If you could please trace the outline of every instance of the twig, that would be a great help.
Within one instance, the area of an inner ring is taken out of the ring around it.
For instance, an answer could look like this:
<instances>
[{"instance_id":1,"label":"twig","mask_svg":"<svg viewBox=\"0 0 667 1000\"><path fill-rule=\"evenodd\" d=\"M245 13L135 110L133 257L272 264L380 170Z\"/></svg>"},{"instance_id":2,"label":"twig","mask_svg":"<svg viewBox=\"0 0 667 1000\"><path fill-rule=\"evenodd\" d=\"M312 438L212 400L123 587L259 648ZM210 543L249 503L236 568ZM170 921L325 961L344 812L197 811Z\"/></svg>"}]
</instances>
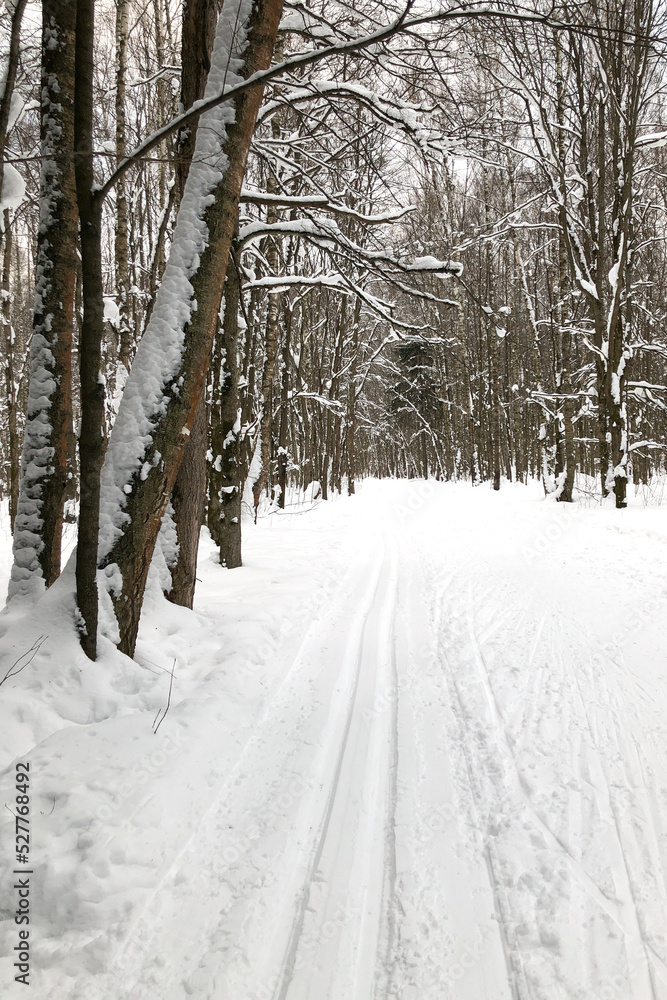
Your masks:
<instances>
[{"instance_id":1,"label":"twig","mask_svg":"<svg viewBox=\"0 0 667 1000\"><path fill-rule=\"evenodd\" d=\"M176 663L176 657L174 659L171 672L170 681L167 704L163 714L158 723L154 729L154 734L156 734L166 715L169 710L172 690L174 676L174 672Z\"/></svg>"},{"instance_id":2,"label":"twig","mask_svg":"<svg viewBox=\"0 0 667 1000\"><path fill-rule=\"evenodd\" d=\"M0 687L8 679L16 676L30 664L34 658L44 642L49 637L46 635L42 635L34 642L30 649L22 654L17 659L8 669L5 675L0 682ZM16 670L13 669L26 655L30 658L20 667Z\"/></svg>"}]
</instances>

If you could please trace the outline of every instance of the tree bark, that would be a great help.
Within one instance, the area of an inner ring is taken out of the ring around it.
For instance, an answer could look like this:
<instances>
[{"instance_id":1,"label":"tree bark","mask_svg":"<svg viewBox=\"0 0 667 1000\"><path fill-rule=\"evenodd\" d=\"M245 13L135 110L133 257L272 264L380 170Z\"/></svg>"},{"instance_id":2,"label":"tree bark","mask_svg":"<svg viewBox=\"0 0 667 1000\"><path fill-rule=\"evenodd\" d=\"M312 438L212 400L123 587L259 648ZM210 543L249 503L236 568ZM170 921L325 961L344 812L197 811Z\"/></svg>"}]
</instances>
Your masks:
<instances>
[{"instance_id":1,"label":"tree bark","mask_svg":"<svg viewBox=\"0 0 667 1000\"><path fill-rule=\"evenodd\" d=\"M209 472L210 480L210 499L208 523L213 539L219 547L221 564L229 568L236 568L242 565L241 522L242 484L239 435L240 425L238 358L240 283L235 260L230 258L225 285L225 306L222 329L217 332L221 340L221 349L213 376L214 380L211 423L211 448L213 459Z\"/></svg>"},{"instance_id":2,"label":"tree bark","mask_svg":"<svg viewBox=\"0 0 667 1000\"><path fill-rule=\"evenodd\" d=\"M215 36L217 16L217 0L185 0L182 18L182 39L181 50L182 56L181 99L185 111L196 101L203 97L210 68L211 53ZM176 164L176 180L179 203L182 198L195 144L196 129L188 128L178 133Z\"/></svg>"},{"instance_id":3,"label":"tree bark","mask_svg":"<svg viewBox=\"0 0 667 1000\"><path fill-rule=\"evenodd\" d=\"M74 118L76 0L44 0L42 11L41 128L40 218L37 251L35 301L31 347L27 415L22 454L22 473L17 508L13 563L9 595L32 593L40 578L49 588L60 573L63 516L68 484L67 458L72 426L71 389L72 335L77 249L77 209L73 160Z\"/></svg>"},{"instance_id":4,"label":"tree bark","mask_svg":"<svg viewBox=\"0 0 667 1000\"><path fill-rule=\"evenodd\" d=\"M273 421L273 385L278 355L279 319L282 292L273 290L269 292L266 326L265 357L261 390L262 395L260 425L260 455L261 465L258 477L252 486L256 521L261 492L266 488L270 488L270 467ZM277 276L280 264L279 245L277 238L269 236L266 254L270 276ZM272 137L274 141L279 141L281 130L281 113L278 109L273 115L271 121ZM277 179L271 168L267 181L267 192L274 195L278 192ZM269 204L267 211L267 224L271 225L278 221L278 211L274 205ZM276 61L282 60L282 44L279 39L276 45ZM281 92L281 87L277 85L273 88L275 97Z\"/></svg>"},{"instance_id":5,"label":"tree bark","mask_svg":"<svg viewBox=\"0 0 667 1000\"><path fill-rule=\"evenodd\" d=\"M5 378L9 450L9 510L11 531L14 532L18 504L20 459L18 444L17 412L18 406L18 387L16 383L16 345L11 313L10 276L13 245L9 209L4 209L4 231L5 237L2 272L2 303L0 314L2 320L5 363Z\"/></svg>"},{"instance_id":6,"label":"tree bark","mask_svg":"<svg viewBox=\"0 0 667 1000\"><path fill-rule=\"evenodd\" d=\"M356 402L357 396L356 379L358 364L359 342L359 330L361 302L357 299L355 307L352 331L352 356L349 370L348 383L346 425L347 486L349 496L355 495L356 465L355 447L356 443Z\"/></svg>"},{"instance_id":7,"label":"tree bark","mask_svg":"<svg viewBox=\"0 0 667 1000\"><path fill-rule=\"evenodd\" d=\"M183 459L172 492L173 519L176 526L178 541L178 556L175 565L171 568L172 588L166 596L173 603L189 608L193 607L196 582L197 554L205 499L206 479L206 466L205 462L207 429L207 417L204 397L202 396L191 430Z\"/></svg>"},{"instance_id":8,"label":"tree bark","mask_svg":"<svg viewBox=\"0 0 667 1000\"><path fill-rule=\"evenodd\" d=\"M11 24L9 48L3 93L0 99L0 192L2 192L4 173L5 151L10 114L20 54L20 34L23 16L28 0L16 0L11 20ZM4 241L4 233L0 225L0 252Z\"/></svg>"},{"instance_id":9,"label":"tree bark","mask_svg":"<svg viewBox=\"0 0 667 1000\"><path fill-rule=\"evenodd\" d=\"M290 405L289 388L292 314L290 310L286 317L285 331L282 352L281 392L280 420L278 442L279 447L278 454L278 484L279 490L278 505L280 509L285 509L287 482L287 474L289 457L288 450L288 430Z\"/></svg>"},{"instance_id":10,"label":"tree bark","mask_svg":"<svg viewBox=\"0 0 667 1000\"><path fill-rule=\"evenodd\" d=\"M133 348L133 329L130 298L128 223L126 184L126 178L124 174L119 180L116 189L116 217L115 250L116 286L120 318L118 332L118 358L128 373L130 368ZM120 163L127 154L125 100L127 65L127 50L129 23L129 0L116 0L116 91L115 100L116 122L116 163Z\"/></svg>"},{"instance_id":11,"label":"tree bark","mask_svg":"<svg viewBox=\"0 0 667 1000\"><path fill-rule=\"evenodd\" d=\"M562 369L559 389L563 395L561 406L563 425L563 450L564 464L562 485L557 492L557 499L561 502L572 502L576 461L574 435L574 411L573 390L571 374L572 368L572 335L569 323L569 299L570 289L567 248L564 233L559 228L558 241L559 294L558 316L561 345L561 363ZM561 162L565 162L565 134L564 130L565 118L565 86L562 61L562 48L559 33L554 31L554 40L556 59L557 118L559 127L557 133L558 151Z\"/></svg>"},{"instance_id":12,"label":"tree bark","mask_svg":"<svg viewBox=\"0 0 667 1000\"><path fill-rule=\"evenodd\" d=\"M205 397L202 396L176 479L172 495L173 518L178 540L178 555L176 565L171 569L172 587L167 596L173 603L192 608L196 584L197 554L206 493L206 458L207 418ZM182 35L182 78L181 97L184 111L204 95L215 34L216 14L215 0L189 0L184 5ZM181 201L194 150L195 130L189 130L180 136L176 167L177 202Z\"/></svg>"},{"instance_id":13,"label":"tree bark","mask_svg":"<svg viewBox=\"0 0 667 1000\"><path fill-rule=\"evenodd\" d=\"M80 366L81 428L79 441L80 505L76 566L76 599L81 618L79 624L82 649L90 659L95 659L97 644L98 596L96 576L99 526L100 476L104 455L105 428L104 413L104 388L100 376L103 330L103 290L101 244L102 232L102 202L94 193L93 146L94 0L78 0L76 17L74 138L76 190L80 223L83 313L79 343Z\"/></svg>"}]
</instances>

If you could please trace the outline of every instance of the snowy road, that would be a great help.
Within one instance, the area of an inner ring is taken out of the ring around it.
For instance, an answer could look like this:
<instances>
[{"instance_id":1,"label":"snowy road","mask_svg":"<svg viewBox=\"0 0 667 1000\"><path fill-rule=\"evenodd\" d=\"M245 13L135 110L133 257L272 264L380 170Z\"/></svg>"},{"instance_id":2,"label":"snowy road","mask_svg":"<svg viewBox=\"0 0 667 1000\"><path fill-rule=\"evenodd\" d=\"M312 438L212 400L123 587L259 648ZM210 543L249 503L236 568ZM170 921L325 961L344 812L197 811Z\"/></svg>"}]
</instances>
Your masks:
<instances>
[{"instance_id":1,"label":"snowy road","mask_svg":"<svg viewBox=\"0 0 667 1000\"><path fill-rule=\"evenodd\" d=\"M62 997L244 1000L667 1000L667 715L667 510L569 510L542 501L538 491L512 487L497 496L485 488L408 483L367 483L358 497L317 513L321 550L311 561L305 521L286 517L261 539L305 558L277 561L273 580L251 578L274 635L265 696L256 715L241 718L242 693L258 680L251 672L238 674L239 720L222 719L234 740L219 731L209 667L173 713L213 736L189 741L175 773L160 774L137 801L125 804L125 825L109 832L107 855L117 854L120 837L149 825L145 812L200 779L206 794L193 787L191 816L164 830L161 859L119 930L112 950L80 976L71 952ZM221 570L204 565L199 609L205 620L219 611ZM269 583L280 588L283 604L272 608Z\"/></svg>"}]
</instances>

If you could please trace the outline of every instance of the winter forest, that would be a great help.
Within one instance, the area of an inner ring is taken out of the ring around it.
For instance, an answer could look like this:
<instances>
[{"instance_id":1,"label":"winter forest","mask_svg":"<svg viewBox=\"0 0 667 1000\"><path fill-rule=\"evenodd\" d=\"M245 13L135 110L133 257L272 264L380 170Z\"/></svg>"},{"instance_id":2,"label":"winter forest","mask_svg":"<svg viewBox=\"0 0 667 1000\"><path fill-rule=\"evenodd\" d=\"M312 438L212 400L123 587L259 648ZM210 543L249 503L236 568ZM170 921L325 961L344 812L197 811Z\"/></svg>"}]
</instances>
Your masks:
<instances>
[{"instance_id":1,"label":"winter forest","mask_svg":"<svg viewBox=\"0 0 667 1000\"><path fill-rule=\"evenodd\" d=\"M667 540L667 8L661 0L569 0L480 3L452 0L3 0L0 15L0 584L7 599L0 617L0 976L6 996L107 1000L667 1000L667 572L662 546Z\"/></svg>"}]
</instances>

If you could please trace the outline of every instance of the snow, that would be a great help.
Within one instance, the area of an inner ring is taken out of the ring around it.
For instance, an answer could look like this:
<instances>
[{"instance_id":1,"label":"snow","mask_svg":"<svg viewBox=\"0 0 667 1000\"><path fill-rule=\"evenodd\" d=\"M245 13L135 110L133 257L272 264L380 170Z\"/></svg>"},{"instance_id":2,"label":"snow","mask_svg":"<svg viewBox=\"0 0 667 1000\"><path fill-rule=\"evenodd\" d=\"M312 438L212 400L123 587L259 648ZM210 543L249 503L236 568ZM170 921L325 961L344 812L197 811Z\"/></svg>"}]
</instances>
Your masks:
<instances>
[{"instance_id":1,"label":"snow","mask_svg":"<svg viewBox=\"0 0 667 1000\"><path fill-rule=\"evenodd\" d=\"M110 295L104 295L104 313L103 318L105 323L109 323L117 330L120 326L120 309L114 297Z\"/></svg>"},{"instance_id":2,"label":"snow","mask_svg":"<svg viewBox=\"0 0 667 1000\"><path fill-rule=\"evenodd\" d=\"M15 210L20 206L24 198L26 189L25 182L17 169L11 163L5 163L0 196L0 216L7 209Z\"/></svg>"},{"instance_id":3,"label":"snow","mask_svg":"<svg viewBox=\"0 0 667 1000\"><path fill-rule=\"evenodd\" d=\"M664 131L660 132L652 133L641 136L636 140L636 147L647 148L651 147L656 148L667 145L667 132Z\"/></svg>"},{"instance_id":4,"label":"snow","mask_svg":"<svg viewBox=\"0 0 667 1000\"><path fill-rule=\"evenodd\" d=\"M664 925L667 816L667 624L665 620L667 508L631 498L628 510L545 500L540 485L490 488L417 481L367 481L353 498L318 503L314 483L302 502L244 525L244 567L226 571L204 529L194 612L165 603L155 582L148 591L135 662L102 639L100 660L92 665L77 648L73 627L74 580L66 573L28 616L12 605L2 618L0 675L41 636L47 636L33 661L0 689L1 798L13 804L15 760L29 760L32 785L31 996L75 1000L121 997L168 1000L368 1000L385 996L405 1000L667 1000L667 944ZM0 820L0 898L13 901L13 818L6 808ZM7 1000L24 995L12 981L13 910L0 912L0 974ZM0 574L9 572L9 537L4 522Z\"/></svg>"},{"instance_id":5,"label":"snow","mask_svg":"<svg viewBox=\"0 0 667 1000\"><path fill-rule=\"evenodd\" d=\"M421 257L415 258L413 262L407 266L407 270L412 271L445 271L448 273L460 275L463 269L461 264L453 261L442 261L432 256L429 255Z\"/></svg>"}]
</instances>

